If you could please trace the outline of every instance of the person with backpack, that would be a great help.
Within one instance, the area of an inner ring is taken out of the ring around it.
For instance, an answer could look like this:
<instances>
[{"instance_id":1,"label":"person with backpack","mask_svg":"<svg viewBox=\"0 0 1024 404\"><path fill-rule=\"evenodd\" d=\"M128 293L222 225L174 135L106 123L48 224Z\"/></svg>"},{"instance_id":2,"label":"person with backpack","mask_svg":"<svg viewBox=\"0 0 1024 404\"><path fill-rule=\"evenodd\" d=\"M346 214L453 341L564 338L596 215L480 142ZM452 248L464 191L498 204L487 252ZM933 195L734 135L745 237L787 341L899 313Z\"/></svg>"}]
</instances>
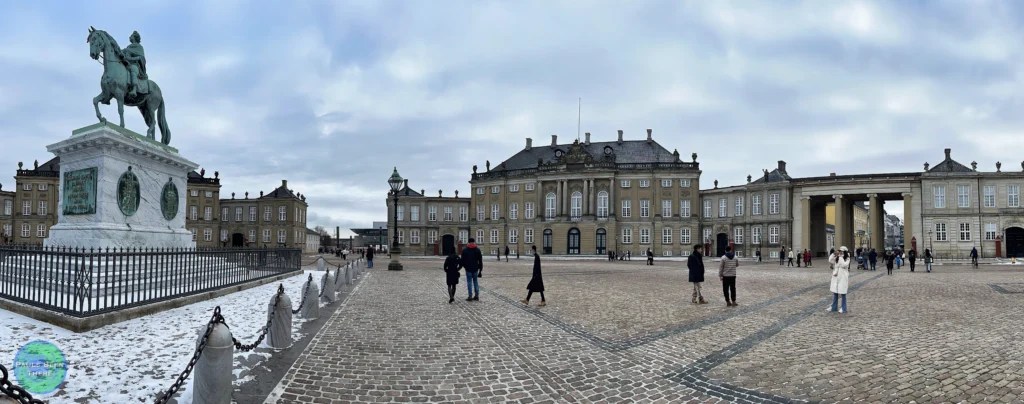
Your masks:
<instances>
[{"instance_id":1,"label":"person with backpack","mask_svg":"<svg viewBox=\"0 0 1024 404\"><path fill-rule=\"evenodd\" d=\"M703 245L697 244L693 246L693 251L687 260L688 274L688 278L689 282L693 283L693 296L691 302L694 304L706 304L707 302L703 297L701 291L701 285L704 281L704 277L705 269L703 261Z\"/></svg>"},{"instance_id":2,"label":"person with backpack","mask_svg":"<svg viewBox=\"0 0 1024 404\"><path fill-rule=\"evenodd\" d=\"M461 267L461 258L453 251L446 258L443 265L443 268L446 274L446 281L449 297L449 304L453 303L460 275L459 271Z\"/></svg>"},{"instance_id":3,"label":"person with backpack","mask_svg":"<svg viewBox=\"0 0 1024 404\"><path fill-rule=\"evenodd\" d=\"M463 249L460 262L462 266L466 270L467 284L467 289L469 296L466 300L469 301L479 300L479 285L478 280L480 272L482 272L483 262L482 253L476 244L474 238L469 238L468 243Z\"/></svg>"},{"instance_id":4,"label":"person with backpack","mask_svg":"<svg viewBox=\"0 0 1024 404\"><path fill-rule=\"evenodd\" d=\"M720 280L722 281L723 289L727 306L737 306L736 299L736 270L739 265L739 261L734 254L731 245L725 248L726 253L721 258L719 272Z\"/></svg>"}]
</instances>

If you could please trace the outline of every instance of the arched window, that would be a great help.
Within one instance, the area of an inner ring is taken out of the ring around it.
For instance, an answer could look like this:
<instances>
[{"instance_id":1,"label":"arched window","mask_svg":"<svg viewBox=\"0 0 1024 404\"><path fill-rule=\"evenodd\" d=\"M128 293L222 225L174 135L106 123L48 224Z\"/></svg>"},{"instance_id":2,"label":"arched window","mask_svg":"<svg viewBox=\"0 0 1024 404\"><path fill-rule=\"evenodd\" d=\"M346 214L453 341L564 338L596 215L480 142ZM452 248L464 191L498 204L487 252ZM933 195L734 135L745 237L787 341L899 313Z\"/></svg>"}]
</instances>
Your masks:
<instances>
[{"instance_id":1,"label":"arched window","mask_svg":"<svg viewBox=\"0 0 1024 404\"><path fill-rule=\"evenodd\" d=\"M556 198L555 193L551 192L546 195L545 200L545 218L554 218L555 216Z\"/></svg>"},{"instance_id":2,"label":"arched window","mask_svg":"<svg viewBox=\"0 0 1024 404\"><path fill-rule=\"evenodd\" d=\"M597 195L597 217L602 218L608 217L609 211L609 195L607 191L600 191Z\"/></svg>"},{"instance_id":3,"label":"arched window","mask_svg":"<svg viewBox=\"0 0 1024 404\"><path fill-rule=\"evenodd\" d=\"M570 200L571 204L571 208L570 217L577 219L582 215L582 192L576 191L571 194L571 198Z\"/></svg>"}]
</instances>

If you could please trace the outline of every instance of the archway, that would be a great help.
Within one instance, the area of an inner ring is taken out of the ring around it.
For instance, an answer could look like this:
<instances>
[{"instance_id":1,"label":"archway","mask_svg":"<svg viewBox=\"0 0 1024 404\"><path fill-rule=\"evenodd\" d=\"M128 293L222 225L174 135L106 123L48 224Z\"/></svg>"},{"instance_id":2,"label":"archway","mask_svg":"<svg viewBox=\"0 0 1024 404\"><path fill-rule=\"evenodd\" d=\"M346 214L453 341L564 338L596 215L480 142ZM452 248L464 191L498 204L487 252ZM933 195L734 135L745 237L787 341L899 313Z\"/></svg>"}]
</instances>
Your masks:
<instances>
[{"instance_id":1,"label":"archway","mask_svg":"<svg viewBox=\"0 0 1024 404\"><path fill-rule=\"evenodd\" d=\"M233 233L232 236L232 244L230 244L234 247L243 247L244 245L244 235L241 233Z\"/></svg>"},{"instance_id":2,"label":"archway","mask_svg":"<svg viewBox=\"0 0 1024 404\"><path fill-rule=\"evenodd\" d=\"M605 254L607 246L607 233L606 229L601 228L596 231L596 249L598 254Z\"/></svg>"},{"instance_id":3,"label":"archway","mask_svg":"<svg viewBox=\"0 0 1024 404\"><path fill-rule=\"evenodd\" d=\"M1010 227L1005 230L1005 241L1007 257L1024 257L1024 228L1018 227Z\"/></svg>"},{"instance_id":4,"label":"archway","mask_svg":"<svg viewBox=\"0 0 1024 404\"><path fill-rule=\"evenodd\" d=\"M580 230L574 227L569 230L568 233L567 254L574 255L580 254Z\"/></svg>"},{"instance_id":5,"label":"archway","mask_svg":"<svg viewBox=\"0 0 1024 404\"><path fill-rule=\"evenodd\" d=\"M716 251L716 257L720 257L724 255L729 244L728 234L724 233L718 233L716 237L716 241L715 245Z\"/></svg>"},{"instance_id":6,"label":"archway","mask_svg":"<svg viewBox=\"0 0 1024 404\"><path fill-rule=\"evenodd\" d=\"M553 233L551 229L545 229L543 233L543 250L545 254L552 254L553 237Z\"/></svg>"},{"instance_id":7,"label":"archway","mask_svg":"<svg viewBox=\"0 0 1024 404\"><path fill-rule=\"evenodd\" d=\"M455 239L454 235L448 234L442 235L441 242L442 245L441 254L447 256L455 253Z\"/></svg>"}]
</instances>

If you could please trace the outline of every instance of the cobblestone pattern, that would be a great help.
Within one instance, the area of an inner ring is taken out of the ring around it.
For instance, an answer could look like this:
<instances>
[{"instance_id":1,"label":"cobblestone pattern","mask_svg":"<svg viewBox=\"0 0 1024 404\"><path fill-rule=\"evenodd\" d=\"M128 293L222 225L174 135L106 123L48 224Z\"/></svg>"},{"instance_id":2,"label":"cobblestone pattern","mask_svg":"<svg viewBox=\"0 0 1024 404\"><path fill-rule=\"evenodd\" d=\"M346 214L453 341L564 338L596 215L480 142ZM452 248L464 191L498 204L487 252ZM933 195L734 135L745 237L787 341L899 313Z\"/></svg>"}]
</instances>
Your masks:
<instances>
[{"instance_id":1,"label":"cobblestone pattern","mask_svg":"<svg viewBox=\"0 0 1024 404\"><path fill-rule=\"evenodd\" d=\"M643 267L642 263L554 262L544 266L548 306L521 305L530 271L529 262L486 263L481 301L447 304L440 262L409 259L404 272L375 271L336 313L299 359L272 395L279 402L702 402L893 401L989 401L1020 397L1024 332L1020 331L1021 294L1000 294L988 285L1012 283L1018 275L1011 271L968 271L944 267L942 273L885 275L856 271L851 279L850 314L826 313L828 269L782 269L770 264L742 267L739 276L739 307L725 307L717 277L708 275L704 294L712 304L692 305L685 270L665 267ZM1015 310L1012 323L997 317L1007 310ZM456 297L465 297L464 278ZM978 313L964 319L966 310Z\"/></svg>"}]
</instances>

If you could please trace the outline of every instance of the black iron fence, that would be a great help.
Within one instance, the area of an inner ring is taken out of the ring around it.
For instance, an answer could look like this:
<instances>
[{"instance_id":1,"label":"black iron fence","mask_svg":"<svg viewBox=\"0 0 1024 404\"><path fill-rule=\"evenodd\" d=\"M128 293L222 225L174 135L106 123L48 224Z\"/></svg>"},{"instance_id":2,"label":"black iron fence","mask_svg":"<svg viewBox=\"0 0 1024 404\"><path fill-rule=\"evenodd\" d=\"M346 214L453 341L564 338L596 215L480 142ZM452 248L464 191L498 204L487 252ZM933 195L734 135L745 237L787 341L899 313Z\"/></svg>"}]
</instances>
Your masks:
<instances>
[{"instance_id":1,"label":"black iron fence","mask_svg":"<svg viewBox=\"0 0 1024 404\"><path fill-rule=\"evenodd\" d=\"M51 248L35 246L0 246L0 297L77 317L85 317L224 288L243 283L301 270L301 250L292 248L264 249L235 248L225 249L89 249Z\"/></svg>"}]
</instances>

